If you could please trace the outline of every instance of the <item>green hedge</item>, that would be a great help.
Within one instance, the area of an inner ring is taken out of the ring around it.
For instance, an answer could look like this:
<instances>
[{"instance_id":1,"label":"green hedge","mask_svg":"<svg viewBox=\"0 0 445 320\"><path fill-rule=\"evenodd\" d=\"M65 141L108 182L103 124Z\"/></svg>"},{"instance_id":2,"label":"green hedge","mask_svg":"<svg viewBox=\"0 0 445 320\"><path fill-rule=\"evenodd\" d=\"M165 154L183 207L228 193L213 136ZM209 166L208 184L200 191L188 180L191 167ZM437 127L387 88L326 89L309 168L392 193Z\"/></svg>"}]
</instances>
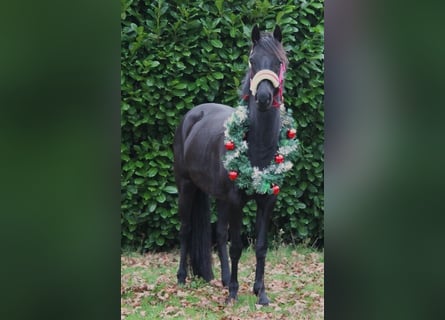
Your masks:
<instances>
[{"instance_id":1,"label":"green hedge","mask_svg":"<svg viewBox=\"0 0 445 320\"><path fill-rule=\"evenodd\" d=\"M154 250L170 248L178 244L179 221L177 214L177 196L172 167L173 160L172 145L174 131L182 116L195 105L206 102L217 102L233 106L238 104L241 81L246 71L252 25L258 24L262 30L272 31L276 23L282 27L284 45L288 53L289 63L285 86L285 98L286 106L293 109L298 126L298 137L301 143L301 155L292 172L286 180L279 195L273 218L271 232L287 242L322 241L324 201L323 194L323 94L323 56L324 35L323 0L295 1L244 1L221 0L209 1L122 0L121 69L121 125L122 143L121 147L122 167L121 177L122 203L121 220L122 246ZM255 203L250 203L245 207L244 226L244 237L253 238L254 214Z\"/></svg>"}]
</instances>

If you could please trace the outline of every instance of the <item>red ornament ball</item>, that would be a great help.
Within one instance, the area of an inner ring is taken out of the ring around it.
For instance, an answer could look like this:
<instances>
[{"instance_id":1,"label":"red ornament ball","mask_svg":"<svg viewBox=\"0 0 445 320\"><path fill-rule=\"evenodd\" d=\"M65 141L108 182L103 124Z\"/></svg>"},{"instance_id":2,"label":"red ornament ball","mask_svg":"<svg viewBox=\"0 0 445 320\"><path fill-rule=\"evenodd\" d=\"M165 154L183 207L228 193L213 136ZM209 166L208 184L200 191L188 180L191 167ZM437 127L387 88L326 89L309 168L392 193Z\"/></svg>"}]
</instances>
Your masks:
<instances>
[{"instance_id":1,"label":"red ornament ball","mask_svg":"<svg viewBox=\"0 0 445 320\"><path fill-rule=\"evenodd\" d=\"M296 137L296 133L297 133L296 129L289 129L287 132L287 138L290 139L294 139Z\"/></svg>"},{"instance_id":2,"label":"red ornament ball","mask_svg":"<svg viewBox=\"0 0 445 320\"><path fill-rule=\"evenodd\" d=\"M277 154L275 157L275 163L279 164L283 162L284 160L284 156L280 154Z\"/></svg>"},{"instance_id":3,"label":"red ornament ball","mask_svg":"<svg viewBox=\"0 0 445 320\"><path fill-rule=\"evenodd\" d=\"M235 171L229 171L228 175L229 179L233 181L237 179L238 175L239 174Z\"/></svg>"},{"instance_id":4,"label":"red ornament ball","mask_svg":"<svg viewBox=\"0 0 445 320\"><path fill-rule=\"evenodd\" d=\"M273 185L272 187L272 191L274 195L277 195L280 191L280 187L277 185Z\"/></svg>"},{"instance_id":5,"label":"red ornament ball","mask_svg":"<svg viewBox=\"0 0 445 320\"><path fill-rule=\"evenodd\" d=\"M225 143L225 146L226 150L234 150L235 146L236 145L232 142L234 141L229 141Z\"/></svg>"}]
</instances>

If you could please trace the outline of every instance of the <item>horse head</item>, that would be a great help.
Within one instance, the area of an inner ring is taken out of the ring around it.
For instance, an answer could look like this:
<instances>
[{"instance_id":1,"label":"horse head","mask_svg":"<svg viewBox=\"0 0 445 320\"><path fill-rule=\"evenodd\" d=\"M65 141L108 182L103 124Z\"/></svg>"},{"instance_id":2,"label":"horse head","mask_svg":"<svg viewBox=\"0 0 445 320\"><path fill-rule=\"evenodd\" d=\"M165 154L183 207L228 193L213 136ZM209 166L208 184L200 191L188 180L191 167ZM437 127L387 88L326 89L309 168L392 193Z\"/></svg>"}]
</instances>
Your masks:
<instances>
[{"instance_id":1,"label":"horse head","mask_svg":"<svg viewBox=\"0 0 445 320\"><path fill-rule=\"evenodd\" d=\"M281 43L282 37L280 26L276 26L272 34L260 34L258 26L254 26L251 37L252 39L252 49L249 58L250 93L255 99L259 111L268 111L272 106L279 107L282 102L282 93L284 74L287 62L286 55Z\"/></svg>"}]
</instances>

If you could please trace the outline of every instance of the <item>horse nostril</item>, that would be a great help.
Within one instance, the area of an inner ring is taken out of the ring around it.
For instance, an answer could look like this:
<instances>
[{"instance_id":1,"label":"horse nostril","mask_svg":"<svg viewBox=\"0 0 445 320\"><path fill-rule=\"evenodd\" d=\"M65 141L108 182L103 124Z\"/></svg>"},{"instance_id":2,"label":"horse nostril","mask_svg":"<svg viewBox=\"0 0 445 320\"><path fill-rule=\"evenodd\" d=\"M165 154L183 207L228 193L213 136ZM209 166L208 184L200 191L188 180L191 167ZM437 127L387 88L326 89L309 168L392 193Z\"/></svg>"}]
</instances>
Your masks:
<instances>
[{"instance_id":1,"label":"horse nostril","mask_svg":"<svg viewBox=\"0 0 445 320\"><path fill-rule=\"evenodd\" d=\"M257 102L262 105L266 105L270 104L271 100L271 95L266 93L259 93L257 96Z\"/></svg>"}]
</instances>

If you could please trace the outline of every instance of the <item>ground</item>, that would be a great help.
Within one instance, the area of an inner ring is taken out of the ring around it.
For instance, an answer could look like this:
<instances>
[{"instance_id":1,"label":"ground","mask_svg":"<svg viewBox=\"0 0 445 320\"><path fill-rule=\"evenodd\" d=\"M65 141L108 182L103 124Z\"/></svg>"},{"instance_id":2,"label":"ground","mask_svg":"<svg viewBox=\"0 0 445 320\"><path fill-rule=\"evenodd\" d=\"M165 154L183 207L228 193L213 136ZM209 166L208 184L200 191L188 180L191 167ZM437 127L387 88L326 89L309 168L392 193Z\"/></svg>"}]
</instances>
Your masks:
<instances>
[{"instance_id":1,"label":"ground","mask_svg":"<svg viewBox=\"0 0 445 320\"><path fill-rule=\"evenodd\" d=\"M302 247L279 247L278 249L270 250L266 259L265 286L271 302L269 306L261 306L256 304L256 298L252 292L255 270L255 252L250 248L244 250L239 266L239 300L233 305L228 306L224 302L229 290L221 286L219 260L214 253L213 258L215 280L206 283L200 279L187 279L187 283L182 286L177 285L176 276L179 255L177 251L166 253L150 253L142 255L131 253L123 254L121 258L121 319L131 320L136 319L164 319L168 318L187 319L323 319L324 309L324 260L322 252Z\"/></svg>"}]
</instances>

